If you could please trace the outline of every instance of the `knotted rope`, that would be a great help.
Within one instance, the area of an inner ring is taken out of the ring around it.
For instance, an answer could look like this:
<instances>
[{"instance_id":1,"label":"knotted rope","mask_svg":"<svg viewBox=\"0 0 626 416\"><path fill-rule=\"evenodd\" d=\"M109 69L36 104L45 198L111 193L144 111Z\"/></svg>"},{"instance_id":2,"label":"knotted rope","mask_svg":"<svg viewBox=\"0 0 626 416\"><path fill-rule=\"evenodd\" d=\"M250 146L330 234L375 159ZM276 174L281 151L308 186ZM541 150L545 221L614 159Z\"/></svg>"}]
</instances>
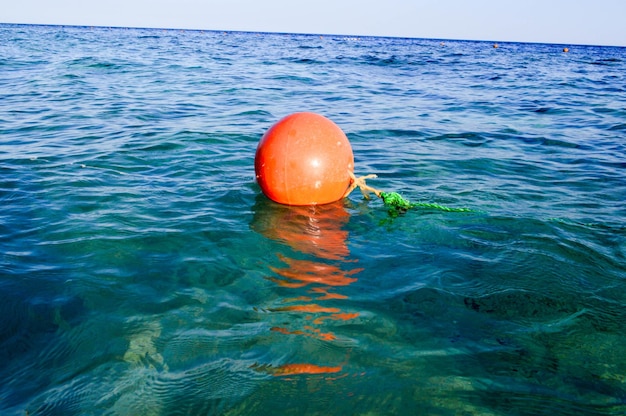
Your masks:
<instances>
[{"instance_id":1,"label":"knotted rope","mask_svg":"<svg viewBox=\"0 0 626 416\"><path fill-rule=\"evenodd\" d=\"M429 203L419 202L413 203L402 197L399 193L393 192L385 192L374 188L366 184L367 179L377 178L377 175L373 174L362 176L357 178L352 171L348 171L352 181L344 196L347 197L352 191L358 187L365 198L370 199L369 194L374 193L377 197L381 198L383 202L389 209L389 213L393 216L403 213L412 208L417 208L434 209L449 212L471 212L472 210L468 208L453 208L434 203Z\"/></svg>"}]
</instances>

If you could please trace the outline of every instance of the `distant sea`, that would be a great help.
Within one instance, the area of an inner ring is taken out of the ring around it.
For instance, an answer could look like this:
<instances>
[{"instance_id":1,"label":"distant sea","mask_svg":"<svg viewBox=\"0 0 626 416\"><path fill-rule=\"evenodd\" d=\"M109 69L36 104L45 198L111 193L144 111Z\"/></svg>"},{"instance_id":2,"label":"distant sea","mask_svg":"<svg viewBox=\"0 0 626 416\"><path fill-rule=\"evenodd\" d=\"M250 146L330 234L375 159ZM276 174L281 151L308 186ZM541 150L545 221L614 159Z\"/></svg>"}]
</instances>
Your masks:
<instances>
[{"instance_id":1,"label":"distant sea","mask_svg":"<svg viewBox=\"0 0 626 416\"><path fill-rule=\"evenodd\" d=\"M626 48L544 44L176 30L0 25L0 415L625 415L626 408ZM311 207L285 207L267 200L256 183L253 160L260 137L278 119L299 110L325 114L345 131L354 150L356 175L377 174L368 184L411 200L470 210L463 213L416 207L395 216L375 197L366 201L358 191L338 203Z\"/></svg>"}]
</instances>

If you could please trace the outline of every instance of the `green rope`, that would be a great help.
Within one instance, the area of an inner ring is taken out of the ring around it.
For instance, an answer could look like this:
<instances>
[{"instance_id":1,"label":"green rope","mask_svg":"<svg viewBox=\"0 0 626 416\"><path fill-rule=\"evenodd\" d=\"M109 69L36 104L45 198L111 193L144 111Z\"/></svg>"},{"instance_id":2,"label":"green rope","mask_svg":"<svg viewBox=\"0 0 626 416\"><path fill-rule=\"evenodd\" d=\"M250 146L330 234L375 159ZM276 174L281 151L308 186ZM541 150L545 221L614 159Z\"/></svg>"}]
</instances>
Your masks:
<instances>
[{"instance_id":1,"label":"green rope","mask_svg":"<svg viewBox=\"0 0 626 416\"><path fill-rule=\"evenodd\" d=\"M373 193L382 199L384 204L388 207L389 214L394 217L412 208L418 208L433 209L448 212L473 212L468 208L451 208L435 203L412 203L404 198L399 193L393 192L386 192L378 190L367 185L365 180L378 177L374 174L366 175L357 178L352 171L348 171L351 178L352 182L344 195L345 198L358 186L365 198L369 200L369 192Z\"/></svg>"},{"instance_id":2,"label":"green rope","mask_svg":"<svg viewBox=\"0 0 626 416\"><path fill-rule=\"evenodd\" d=\"M407 200L403 198L400 194L393 192L380 192L380 196L383 200L384 204L392 208L395 208L401 210L407 210L412 208L412 204Z\"/></svg>"},{"instance_id":3,"label":"green rope","mask_svg":"<svg viewBox=\"0 0 626 416\"><path fill-rule=\"evenodd\" d=\"M434 203L424 203L420 202L416 203L412 203L404 198L399 194L395 192L380 192L379 196L380 196L386 206L388 206L391 214L394 215L405 212L409 209L414 208L419 208L434 209L449 212L471 212L472 210L468 208L453 208Z\"/></svg>"}]
</instances>

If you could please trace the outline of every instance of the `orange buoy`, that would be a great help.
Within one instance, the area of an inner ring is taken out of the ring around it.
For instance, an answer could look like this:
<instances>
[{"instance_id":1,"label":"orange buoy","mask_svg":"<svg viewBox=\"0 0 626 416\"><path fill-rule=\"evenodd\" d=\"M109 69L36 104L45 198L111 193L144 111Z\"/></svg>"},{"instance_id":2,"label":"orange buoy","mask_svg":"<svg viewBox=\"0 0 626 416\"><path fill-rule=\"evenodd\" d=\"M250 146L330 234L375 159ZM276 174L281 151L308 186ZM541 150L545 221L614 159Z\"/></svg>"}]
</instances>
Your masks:
<instances>
[{"instance_id":1,"label":"orange buoy","mask_svg":"<svg viewBox=\"0 0 626 416\"><path fill-rule=\"evenodd\" d=\"M263 136L258 145L255 157L255 168L256 178L264 194L273 201L288 205L310 205L331 203L342 198L351 182L350 173L354 168L354 161L352 149L348 139L342 130L333 122L327 118L318 114L307 112L301 112L286 116L271 127Z\"/></svg>"}]
</instances>

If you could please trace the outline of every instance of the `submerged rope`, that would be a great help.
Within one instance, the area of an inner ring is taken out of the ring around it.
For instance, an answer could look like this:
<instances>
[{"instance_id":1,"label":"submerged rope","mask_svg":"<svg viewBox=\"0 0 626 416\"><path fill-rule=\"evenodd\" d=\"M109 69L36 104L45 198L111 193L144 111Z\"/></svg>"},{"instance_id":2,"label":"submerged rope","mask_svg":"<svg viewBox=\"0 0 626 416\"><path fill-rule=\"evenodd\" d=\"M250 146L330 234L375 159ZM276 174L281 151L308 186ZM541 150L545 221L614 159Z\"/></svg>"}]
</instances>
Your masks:
<instances>
[{"instance_id":1,"label":"submerged rope","mask_svg":"<svg viewBox=\"0 0 626 416\"><path fill-rule=\"evenodd\" d=\"M357 178L352 172L349 172L352 182L350 186L344 195L346 198L357 186L365 198L369 200L369 192L374 193L377 197L381 198L384 204L389 208L389 212L392 216L396 216L412 208L418 208L433 209L448 212L471 212L472 210L468 208L457 208L449 207L436 203L429 203L421 202L413 203L402 197L399 193L393 192L386 192L378 190L366 184L365 180L378 177L374 174L363 176Z\"/></svg>"}]
</instances>

